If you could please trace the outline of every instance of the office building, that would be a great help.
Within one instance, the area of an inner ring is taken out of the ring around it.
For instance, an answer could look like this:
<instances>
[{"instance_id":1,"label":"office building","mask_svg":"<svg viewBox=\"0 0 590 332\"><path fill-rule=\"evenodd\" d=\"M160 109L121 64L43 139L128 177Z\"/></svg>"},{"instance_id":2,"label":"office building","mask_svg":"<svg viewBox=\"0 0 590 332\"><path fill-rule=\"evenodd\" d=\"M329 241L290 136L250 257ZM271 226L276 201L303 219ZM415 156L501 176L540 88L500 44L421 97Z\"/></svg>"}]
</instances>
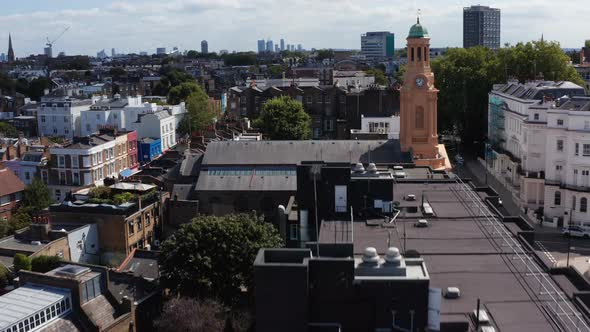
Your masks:
<instances>
[{"instance_id":1,"label":"office building","mask_svg":"<svg viewBox=\"0 0 590 332\"><path fill-rule=\"evenodd\" d=\"M266 47L265 40L263 39L257 41L257 47L258 53L262 53L266 51Z\"/></svg>"},{"instance_id":2,"label":"office building","mask_svg":"<svg viewBox=\"0 0 590 332\"><path fill-rule=\"evenodd\" d=\"M303 50L302 45L303 44L298 44L297 46L297 50L300 51L302 51Z\"/></svg>"},{"instance_id":3,"label":"office building","mask_svg":"<svg viewBox=\"0 0 590 332\"><path fill-rule=\"evenodd\" d=\"M202 40L204 41L201 41L201 53L203 54L207 54L209 53L208 46L208 42L206 40Z\"/></svg>"},{"instance_id":4,"label":"office building","mask_svg":"<svg viewBox=\"0 0 590 332\"><path fill-rule=\"evenodd\" d=\"M114 58L116 54L115 48L112 48L111 51L111 57L113 57Z\"/></svg>"},{"instance_id":5,"label":"office building","mask_svg":"<svg viewBox=\"0 0 590 332\"><path fill-rule=\"evenodd\" d=\"M465 48L477 46L482 46L493 49L497 49L500 48L501 20L500 9L477 5L478 6L465 7L463 10L463 47Z\"/></svg>"},{"instance_id":6,"label":"office building","mask_svg":"<svg viewBox=\"0 0 590 332\"><path fill-rule=\"evenodd\" d=\"M156 54L159 55L163 55L167 54L166 48L164 47L160 47L156 49Z\"/></svg>"},{"instance_id":7,"label":"office building","mask_svg":"<svg viewBox=\"0 0 590 332\"><path fill-rule=\"evenodd\" d=\"M285 51L285 43L284 39L281 38L280 41L280 51Z\"/></svg>"},{"instance_id":8,"label":"office building","mask_svg":"<svg viewBox=\"0 0 590 332\"><path fill-rule=\"evenodd\" d=\"M273 52L274 48L274 44L272 40L267 40L266 43L266 51L269 52Z\"/></svg>"},{"instance_id":9,"label":"office building","mask_svg":"<svg viewBox=\"0 0 590 332\"><path fill-rule=\"evenodd\" d=\"M361 53L366 59L371 60L378 60L387 59L393 58L394 52L394 34L390 32L384 31L379 32L368 32L362 35L361 36Z\"/></svg>"}]
</instances>

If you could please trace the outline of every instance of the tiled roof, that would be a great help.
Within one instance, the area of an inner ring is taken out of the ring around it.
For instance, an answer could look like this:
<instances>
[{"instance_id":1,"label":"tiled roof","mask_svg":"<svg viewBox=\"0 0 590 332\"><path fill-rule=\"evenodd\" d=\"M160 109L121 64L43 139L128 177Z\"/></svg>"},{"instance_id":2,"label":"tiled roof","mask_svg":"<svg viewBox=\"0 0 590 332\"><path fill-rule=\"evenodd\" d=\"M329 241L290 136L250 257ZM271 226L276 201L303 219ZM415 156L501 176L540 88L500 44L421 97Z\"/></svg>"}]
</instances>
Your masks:
<instances>
[{"instance_id":1,"label":"tiled roof","mask_svg":"<svg viewBox=\"0 0 590 332\"><path fill-rule=\"evenodd\" d=\"M25 188L25 186L19 178L11 171L7 169L0 169L0 196L4 196L23 191Z\"/></svg>"}]
</instances>

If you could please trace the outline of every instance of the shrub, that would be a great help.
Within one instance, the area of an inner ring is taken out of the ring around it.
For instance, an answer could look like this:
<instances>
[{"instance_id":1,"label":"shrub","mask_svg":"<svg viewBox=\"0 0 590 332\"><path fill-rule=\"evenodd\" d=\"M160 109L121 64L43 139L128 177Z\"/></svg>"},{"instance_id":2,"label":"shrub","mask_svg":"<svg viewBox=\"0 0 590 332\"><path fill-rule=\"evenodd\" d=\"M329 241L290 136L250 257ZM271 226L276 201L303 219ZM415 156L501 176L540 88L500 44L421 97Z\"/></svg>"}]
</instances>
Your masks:
<instances>
[{"instance_id":1,"label":"shrub","mask_svg":"<svg viewBox=\"0 0 590 332\"><path fill-rule=\"evenodd\" d=\"M25 270L29 270L30 271L32 267L32 263L31 258L23 254L19 253L18 253L14 255L13 263L15 271Z\"/></svg>"},{"instance_id":2,"label":"shrub","mask_svg":"<svg viewBox=\"0 0 590 332\"><path fill-rule=\"evenodd\" d=\"M89 197L92 199L110 199L111 197L111 187L102 186L100 187L92 188L89 193Z\"/></svg>"},{"instance_id":3,"label":"shrub","mask_svg":"<svg viewBox=\"0 0 590 332\"><path fill-rule=\"evenodd\" d=\"M123 204L123 203L131 201L135 198L135 195L129 192L126 192L122 193L114 195L113 200L113 202L117 205Z\"/></svg>"},{"instance_id":4,"label":"shrub","mask_svg":"<svg viewBox=\"0 0 590 332\"><path fill-rule=\"evenodd\" d=\"M9 285L10 283L10 273L6 267L0 263L0 288L3 288Z\"/></svg>"},{"instance_id":5,"label":"shrub","mask_svg":"<svg viewBox=\"0 0 590 332\"><path fill-rule=\"evenodd\" d=\"M44 273L52 270L60 266L61 258L57 256L49 256L43 255L41 256L33 257L31 263L32 271L37 272Z\"/></svg>"}]
</instances>

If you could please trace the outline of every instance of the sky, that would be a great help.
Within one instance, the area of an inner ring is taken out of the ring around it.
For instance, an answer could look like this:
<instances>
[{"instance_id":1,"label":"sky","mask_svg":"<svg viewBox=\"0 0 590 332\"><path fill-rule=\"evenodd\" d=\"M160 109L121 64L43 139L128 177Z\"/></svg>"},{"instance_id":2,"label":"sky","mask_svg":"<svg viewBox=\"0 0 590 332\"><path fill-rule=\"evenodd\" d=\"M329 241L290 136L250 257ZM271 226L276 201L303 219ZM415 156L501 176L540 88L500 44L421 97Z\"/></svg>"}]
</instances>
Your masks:
<instances>
[{"instance_id":1,"label":"sky","mask_svg":"<svg viewBox=\"0 0 590 332\"><path fill-rule=\"evenodd\" d=\"M286 43L302 44L304 48L360 49L360 34L369 31L390 31L396 34L395 48L404 47L407 34L420 9L421 22L429 30L432 47L462 46L462 8L475 3L456 0L185 0L0 0L0 53L7 53L8 33L12 34L13 45L17 58L42 53L47 38L54 39L67 27L71 27L54 45L54 55L63 50L67 54L83 54L96 55L97 51L116 49L117 53L155 52L156 47L200 50L200 40L207 39L210 51L228 50L247 51L256 49L258 39L271 39L277 44L282 37ZM559 41L562 47L580 48L590 36L588 21L590 9L585 0L529 0L525 1L497 0L478 3L502 9L501 42L514 44L520 41L538 40L543 33L545 39Z\"/></svg>"}]
</instances>

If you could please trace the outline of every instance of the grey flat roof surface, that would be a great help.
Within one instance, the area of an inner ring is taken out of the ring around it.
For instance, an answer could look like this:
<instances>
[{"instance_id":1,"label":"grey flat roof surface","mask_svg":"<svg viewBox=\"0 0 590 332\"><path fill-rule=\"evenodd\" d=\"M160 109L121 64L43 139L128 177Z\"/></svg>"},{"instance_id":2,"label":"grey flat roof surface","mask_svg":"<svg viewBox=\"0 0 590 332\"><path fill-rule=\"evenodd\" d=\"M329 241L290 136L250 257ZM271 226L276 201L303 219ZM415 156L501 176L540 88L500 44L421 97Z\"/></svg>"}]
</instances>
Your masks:
<instances>
[{"instance_id":1,"label":"grey flat roof surface","mask_svg":"<svg viewBox=\"0 0 590 332\"><path fill-rule=\"evenodd\" d=\"M136 276L151 279L155 279L159 278L159 268L157 259L134 257L121 269L122 273L127 271L131 272Z\"/></svg>"},{"instance_id":2,"label":"grey flat roof surface","mask_svg":"<svg viewBox=\"0 0 590 332\"><path fill-rule=\"evenodd\" d=\"M0 328L5 328L45 308L50 305L59 301L69 294L69 290L65 289L39 285L35 284L27 284L0 297Z\"/></svg>"},{"instance_id":3,"label":"grey flat roof surface","mask_svg":"<svg viewBox=\"0 0 590 332\"><path fill-rule=\"evenodd\" d=\"M12 236L5 238L0 240L0 248L13 250L24 251L32 253L36 252L43 248L45 244L38 245L34 245L29 242L31 241L22 241L17 239Z\"/></svg>"},{"instance_id":4,"label":"grey flat roof surface","mask_svg":"<svg viewBox=\"0 0 590 332\"><path fill-rule=\"evenodd\" d=\"M425 261L430 278L430 288L458 287L462 295L457 299L441 299L441 321L455 321L461 317L471 321L469 314L474 311L478 298L499 331L558 331L550 316L543 307L555 306L552 298L557 298L560 307L566 309L574 306L565 295L560 299L555 292L548 292L544 289L558 289L556 283L535 260L520 260L516 254L513 240L517 240L510 230L514 231L516 227L506 227L502 224L490 223L491 219L485 218L485 214L466 201L457 184L423 184L397 183L394 189L396 200L410 193L417 195L416 202L400 201L401 205L414 206L420 204L422 191L426 190L425 198L433 207L436 217L406 216L401 213L395 224L382 224L383 220L359 221L354 223L354 252L356 257L360 256L366 247L373 246L383 256L388 246L388 242L404 251L404 242L407 249L417 250ZM320 231L320 243L349 242L353 234L349 221L324 222ZM413 226L418 219L428 219L429 227L419 228ZM569 329L574 326L564 314L559 317ZM481 203L481 195L474 195L472 190L470 198L477 198ZM504 237L500 233L498 226L503 227ZM548 279L541 279L540 275L545 275ZM531 253L526 251L528 257L532 257Z\"/></svg>"},{"instance_id":5,"label":"grey flat roof surface","mask_svg":"<svg viewBox=\"0 0 590 332\"><path fill-rule=\"evenodd\" d=\"M271 175L262 176L256 175L232 176L228 176L210 175L205 172L201 172L195 190L198 191L290 191L295 192L297 189L297 180L296 176Z\"/></svg>"},{"instance_id":6,"label":"grey flat roof surface","mask_svg":"<svg viewBox=\"0 0 590 332\"><path fill-rule=\"evenodd\" d=\"M349 162L354 163L359 162L390 163L409 162L407 154L401 152L399 140L369 140L355 141L351 140L324 141L260 141L252 142L230 141L209 142L202 165L276 165L283 164L296 165L304 161L312 161L321 160L327 162Z\"/></svg>"}]
</instances>

